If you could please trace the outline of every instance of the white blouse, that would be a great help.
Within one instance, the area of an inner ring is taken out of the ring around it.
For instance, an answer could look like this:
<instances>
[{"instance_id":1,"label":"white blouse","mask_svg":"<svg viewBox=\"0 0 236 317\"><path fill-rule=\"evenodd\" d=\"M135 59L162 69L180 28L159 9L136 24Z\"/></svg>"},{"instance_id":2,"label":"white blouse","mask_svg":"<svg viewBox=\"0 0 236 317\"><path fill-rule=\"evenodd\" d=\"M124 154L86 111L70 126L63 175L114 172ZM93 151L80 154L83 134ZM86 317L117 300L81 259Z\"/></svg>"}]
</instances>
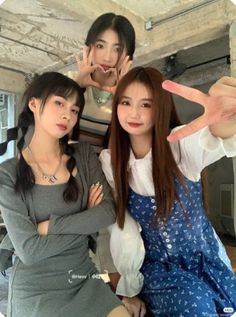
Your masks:
<instances>
[{"instance_id":1,"label":"white blouse","mask_svg":"<svg viewBox=\"0 0 236 317\"><path fill-rule=\"evenodd\" d=\"M143 276L140 271L144 259L145 253L144 245L140 234L141 228L139 224L126 212L124 229L122 231L116 223L109 227L110 235L110 249L114 264L121 277L118 283L116 293L120 295L131 297L137 295L141 290L143 283ZM179 169L185 177L192 181L199 181L201 171L207 166L224 156L231 157L236 156L236 135L226 139L217 138L212 135L207 127L183 139L178 142L170 143L171 149ZM147 196L155 195L152 177L152 159L151 150L143 159L136 159L131 149L129 162L130 176L130 186L136 193ZM114 183L111 166L109 150L103 150L100 155L100 159L103 170L110 185L114 189ZM223 246L215 232L215 236L218 241L219 247L219 255L224 262L231 268L230 262ZM181 150L181 162L180 159L179 147Z\"/></svg>"}]
</instances>

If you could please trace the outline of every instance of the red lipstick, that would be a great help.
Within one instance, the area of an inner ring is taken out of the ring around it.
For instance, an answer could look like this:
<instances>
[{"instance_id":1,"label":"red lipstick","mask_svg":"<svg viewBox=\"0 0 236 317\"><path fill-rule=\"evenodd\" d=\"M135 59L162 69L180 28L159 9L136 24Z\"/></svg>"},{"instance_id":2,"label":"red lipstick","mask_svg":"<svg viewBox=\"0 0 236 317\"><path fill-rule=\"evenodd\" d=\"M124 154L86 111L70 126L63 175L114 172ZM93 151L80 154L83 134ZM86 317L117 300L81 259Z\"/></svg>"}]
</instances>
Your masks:
<instances>
[{"instance_id":1,"label":"red lipstick","mask_svg":"<svg viewBox=\"0 0 236 317\"><path fill-rule=\"evenodd\" d=\"M57 127L62 130L65 131L67 128L67 126L63 124L57 124Z\"/></svg>"}]
</instances>

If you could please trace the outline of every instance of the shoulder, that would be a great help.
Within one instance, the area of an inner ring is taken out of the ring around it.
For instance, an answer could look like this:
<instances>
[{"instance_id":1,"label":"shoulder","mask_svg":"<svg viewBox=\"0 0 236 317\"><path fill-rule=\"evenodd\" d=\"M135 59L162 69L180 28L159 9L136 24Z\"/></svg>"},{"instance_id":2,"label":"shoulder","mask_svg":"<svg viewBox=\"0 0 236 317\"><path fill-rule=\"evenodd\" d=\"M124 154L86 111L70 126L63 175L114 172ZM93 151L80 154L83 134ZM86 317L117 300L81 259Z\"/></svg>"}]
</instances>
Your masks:
<instances>
[{"instance_id":1,"label":"shoulder","mask_svg":"<svg viewBox=\"0 0 236 317\"><path fill-rule=\"evenodd\" d=\"M100 161L102 162L109 163L111 159L111 154L109 149L105 149L101 151L99 157Z\"/></svg>"},{"instance_id":2,"label":"shoulder","mask_svg":"<svg viewBox=\"0 0 236 317\"><path fill-rule=\"evenodd\" d=\"M14 174L15 171L17 166L18 159L15 157L10 159L9 159L5 161L0 164L0 170L2 171L4 170Z\"/></svg>"},{"instance_id":3,"label":"shoulder","mask_svg":"<svg viewBox=\"0 0 236 317\"><path fill-rule=\"evenodd\" d=\"M98 156L90 143L85 141L79 141L79 142L71 144L74 148L75 152L75 157L77 161L77 163L84 166L85 167L89 165L89 164L93 164L93 162L97 162L98 160Z\"/></svg>"},{"instance_id":4,"label":"shoulder","mask_svg":"<svg viewBox=\"0 0 236 317\"><path fill-rule=\"evenodd\" d=\"M0 164L0 184L3 185L7 185L11 187L13 187L15 186L16 178L16 172L17 162L17 158L15 158L7 160Z\"/></svg>"},{"instance_id":5,"label":"shoulder","mask_svg":"<svg viewBox=\"0 0 236 317\"><path fill-rule=\"evenodd\" d=\"M80 141L78 142L69 144L74 148L75 152L75 154L77 155L88 154L91 150L92 152L92 148L91 146L88 142L84 141Z\"/></svg>"}]
</instances>

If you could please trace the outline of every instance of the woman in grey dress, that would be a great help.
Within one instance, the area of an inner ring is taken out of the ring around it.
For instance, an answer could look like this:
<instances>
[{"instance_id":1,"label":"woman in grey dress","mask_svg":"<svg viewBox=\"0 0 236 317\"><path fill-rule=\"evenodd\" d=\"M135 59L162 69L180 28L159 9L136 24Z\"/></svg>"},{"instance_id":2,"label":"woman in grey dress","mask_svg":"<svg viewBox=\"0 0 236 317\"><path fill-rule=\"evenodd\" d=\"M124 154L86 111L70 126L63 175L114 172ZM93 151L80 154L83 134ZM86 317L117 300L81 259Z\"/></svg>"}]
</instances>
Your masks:
<instances>
[{"instance_id":1,"label":"woman in grey dress","mask_svg":"<svg viewBox=\"0 0 236 317\"><path fill-rule=\"evenodd\" d=\"M27 89L24 95L24 107L19 117L17 127L8 131L8 138L6 142L0 145L0 154L4 153L10 140L14 140L21 130L21 137L18 142L19 155L0 164L0 207L10 240L15 251L16 257L10 278L8 312L8 317L58 317L62 316L73 317L101 317L130 316L119 300L111 291L109 287L101 280L89 256L89 247L94 246L96 232L114 222L115 218L114 204L109 187L106 182L97 157L88 144L84 143L73 145L68 143L69 139L78 139L79 121L84 105L83 93L77 83L63 75L55 72L49 72L41 75L35 79ZM34 125L34 133L29 145L25 147L25 136L30 125ZM8 248L6 240L2 242L1 248Z\"/></svg>"}]
</instances>

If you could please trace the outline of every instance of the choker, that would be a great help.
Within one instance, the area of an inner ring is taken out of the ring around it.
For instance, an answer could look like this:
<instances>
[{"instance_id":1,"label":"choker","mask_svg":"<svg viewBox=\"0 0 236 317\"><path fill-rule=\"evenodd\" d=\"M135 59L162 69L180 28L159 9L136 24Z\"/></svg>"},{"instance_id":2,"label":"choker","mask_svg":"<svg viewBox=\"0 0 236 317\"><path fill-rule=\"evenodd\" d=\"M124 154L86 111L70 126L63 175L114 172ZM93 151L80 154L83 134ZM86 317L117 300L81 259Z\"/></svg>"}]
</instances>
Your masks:
<instances>
[{"instance_id":1,"label":"choker","mask_svg":"<svg viewBox=\"0 0 236 317\"><path fill-rule=\"evenodd\" d=\"M92 91L94 100L95 100L98 105L102 105L106 103L113 98L113 95L111 93L104 91L102 91L94 87L92 87Z\"/></svg>"}]
</instances>

